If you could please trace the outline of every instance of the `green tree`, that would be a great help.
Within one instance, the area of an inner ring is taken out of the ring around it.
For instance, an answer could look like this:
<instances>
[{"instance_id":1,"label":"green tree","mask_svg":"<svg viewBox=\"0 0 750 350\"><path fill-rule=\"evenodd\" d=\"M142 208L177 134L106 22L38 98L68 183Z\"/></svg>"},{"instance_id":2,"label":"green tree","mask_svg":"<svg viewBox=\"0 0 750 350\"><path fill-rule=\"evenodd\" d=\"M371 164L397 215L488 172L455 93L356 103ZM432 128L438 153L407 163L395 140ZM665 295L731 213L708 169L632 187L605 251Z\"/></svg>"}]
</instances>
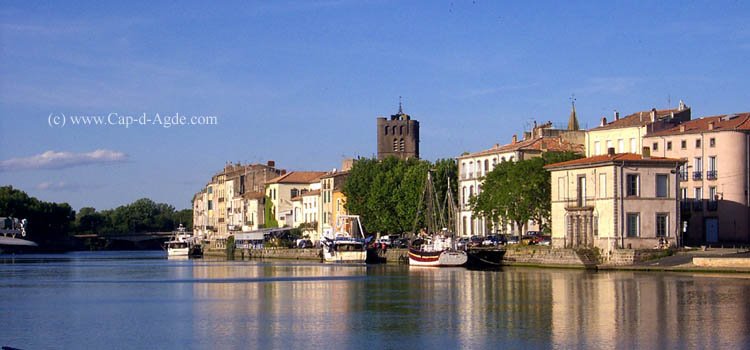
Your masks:
<instances>
[{"instance_id":1,"label":"green tree","mask_svg":"<svg viewBox=\"0 0 750 350\"><path fill-rule=\"evenodd\" d=\"M551 199L550 173L545 170L544 165L579 158L581 156L570 152L561 153L557 152L548 152L541 157L515 162L505 162L498 164L496 168L484 177L481 194L470 199L470 205L474 214L488 219L496 226L509 221L514 223L520 234L528 220L532 220L541 224L544 230L550 219Z\"/></svg>"}]
</instances>

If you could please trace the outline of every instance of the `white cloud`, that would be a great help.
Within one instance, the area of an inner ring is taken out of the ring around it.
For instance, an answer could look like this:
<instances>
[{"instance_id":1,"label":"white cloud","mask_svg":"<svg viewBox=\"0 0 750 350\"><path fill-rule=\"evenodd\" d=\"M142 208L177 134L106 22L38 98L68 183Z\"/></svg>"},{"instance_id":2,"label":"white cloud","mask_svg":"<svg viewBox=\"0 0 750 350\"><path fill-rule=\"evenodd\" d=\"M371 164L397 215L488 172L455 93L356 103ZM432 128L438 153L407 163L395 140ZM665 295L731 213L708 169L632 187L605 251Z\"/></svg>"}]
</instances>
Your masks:
<instances>
[{"instance_id":1,"label":"white cloud","mask_svg":"<svg viewBox=\"0 0 750 350\"><path fill-rule=\"evenodd\" d=\"M37 190L46 191L59 191L74 190L79 188L79 186L68 183L64 181L57 182L43 182L37 185L36 188Z\"/></svg>"},{"instance_id":2,"label":"white cloud","mask_svg":"<svg viewBox=\"0 0 750 350\"><path fill-rule=\"evenodd\" d=\"M0 172L5 171L48 169L60 169L86 165L115 163L126 161L128 157L126 153L103 149L99 149L91 152L84 153L62 152L50 150L40 154L24 158L14 158L0 161Z\"/></svg>"}]
</instances>

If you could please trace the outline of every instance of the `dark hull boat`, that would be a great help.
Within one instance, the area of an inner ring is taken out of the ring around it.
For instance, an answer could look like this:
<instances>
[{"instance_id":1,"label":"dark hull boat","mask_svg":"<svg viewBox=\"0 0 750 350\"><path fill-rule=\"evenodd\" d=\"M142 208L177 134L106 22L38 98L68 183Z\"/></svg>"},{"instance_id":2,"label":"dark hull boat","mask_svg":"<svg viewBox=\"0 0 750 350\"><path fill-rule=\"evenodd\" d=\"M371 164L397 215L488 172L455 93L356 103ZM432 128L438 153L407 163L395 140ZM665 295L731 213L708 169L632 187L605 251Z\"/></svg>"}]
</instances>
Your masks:
<instances>
[{"instance_id":1,"label":"dark hull boat","mask_svg":"<svg viewBox=\"0 0 750 350\"><path fill-rule=\"evenodd\" d=\"M466 266L468 269L499 269L502 265L502 260L506 251L503 249L492 248L488 249L484 248L467 249L468 260Z\"/></svg>"}]
</instances>

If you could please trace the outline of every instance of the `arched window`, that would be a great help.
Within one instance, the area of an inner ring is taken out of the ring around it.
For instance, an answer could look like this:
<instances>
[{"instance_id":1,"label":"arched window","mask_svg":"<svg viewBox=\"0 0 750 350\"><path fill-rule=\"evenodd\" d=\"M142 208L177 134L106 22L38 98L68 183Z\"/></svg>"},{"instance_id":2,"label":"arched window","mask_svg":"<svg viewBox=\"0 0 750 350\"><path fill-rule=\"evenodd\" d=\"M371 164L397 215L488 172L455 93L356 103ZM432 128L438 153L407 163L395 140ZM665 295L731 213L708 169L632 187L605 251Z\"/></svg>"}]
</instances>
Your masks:
<instances>
[{"instance_id":1,"label":"arched window","mask_svg":"<svg viewBox=\"0 0 750 350\"><path fill-rule=\"evenodd\" d=\"M484 173L487 174L485 173L489 172L489 162L486 158L484 161Z\"/></svg>"},{"instance_id":2,"label":"arched window","mask_svg":"<svg viewBox=\"0 0 750 350\"><path fill-rule=\"evenodd\" d=\"M394 138L393 141L393 150L394 152L398 151L398 140Z\"/></svg>"},{"instance_id":3,"label":"arched window","mask_svg":"<svg viewBox=\"0 0 750 350\"><path fill-rule=\"evenodd\" d=\"M468 200L467 195L467 187L465 186L463 186L462 191L462 200L463 204L467 204Z\"/></svg>"},{"instance_id":4,"label":"arched window","mask_svg":"<svg viewBox=\"0 0 750 350\"><path fill-rule=\"evenodd\" d=\"M399 134L402 135L404 134L404 126L402 126L404 125L400 126Z\"/></svg>"},{"instance_id":5,"label":"arched window","mask_svg":"<svg viewBox=\"0 0 750 350\"><path fill-rule=\"evenodd\" d=\"M388 135L388 126L384 126L384 135Z\"/></svg>"},{"instance_id":6,"label":"arched window","mask_svg":"<svg viewBox=\"0 0 750 350\"><path fill-rule=\"evenodd\" d=\"M509 158L509 162L510 160L511 162L514 160L514 156L510 156Z\"/></svg>"},{"instance_id":7,"label":"arched window","mask_svg":"<svg viewBox=\"0 0 750 350\"><path fill-rule=\"evenodd\" d=\"M501 157L501 163L506 161L505 157L503 157L505 156Z\"/></svg>"},{"instance_id":8,"label":"arched window","mask_svg":"<svg viewBox=\"0 0 750 350\"><path fill-rule=\"evenodd\" d=\"M463 217L462 218L462 235L466 236L467 234L467 217L465 216Z\"/></svg>"},{"instance_id":9,"label":"arched window","mask_svg":"<svg viewBox=\"0 0 750 350\"><path fill-rule=\"evenodd\" d=\"M473 197L474 195L474 189L473 185L469 187L469 197Z\"/></svg>"},{"instance_id":10,"label":"arched window","mask_svg":"<svg viewBox=\"0 0 750 350\"><path fill-rule=\"evenodd\" d=\"M394 125L392 128L392 134L395 135L397 130L397 127Z\"/></svg>"},{"instance_id":11,"label":"arched window","mask_svg":"<svg viewBox=\"0 0 750 350\"><path fill-rule=\"evenodd\" d=\"M400 140L400 150L401 152L405 151L405 145L404 140L402 137Z\"/></svg>"}]
</instances>

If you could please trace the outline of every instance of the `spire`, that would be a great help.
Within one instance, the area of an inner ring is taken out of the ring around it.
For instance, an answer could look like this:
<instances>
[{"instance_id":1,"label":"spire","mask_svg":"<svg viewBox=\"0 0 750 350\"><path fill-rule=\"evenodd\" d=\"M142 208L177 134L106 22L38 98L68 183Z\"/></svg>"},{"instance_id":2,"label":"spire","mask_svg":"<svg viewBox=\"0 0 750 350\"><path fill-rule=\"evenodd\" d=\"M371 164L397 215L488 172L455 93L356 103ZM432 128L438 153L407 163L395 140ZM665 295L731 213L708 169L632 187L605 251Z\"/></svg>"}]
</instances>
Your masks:
<instances>
[{"instance_id":1,"label":"spire","mask_svg":"<svg viewBox=\"0 0 750 350\"><path fill-rule=\"evenodd\" d=\"M579 124L577 118L575 107L575 100L576 100L574 95L572 95L571 98L572 108L568 123L568 130L575 131L579 130Z\"/></svg>"},{"instance_id":2,"label":"spire","mask_svg":"<svg viewBox=\"0 0 750 350\"><path fill-rule=\"evenodd\" d=\"M399 96L399 110L398 114L403 114L402 105L402 96Z\"/></svg>"}]
</instances>

